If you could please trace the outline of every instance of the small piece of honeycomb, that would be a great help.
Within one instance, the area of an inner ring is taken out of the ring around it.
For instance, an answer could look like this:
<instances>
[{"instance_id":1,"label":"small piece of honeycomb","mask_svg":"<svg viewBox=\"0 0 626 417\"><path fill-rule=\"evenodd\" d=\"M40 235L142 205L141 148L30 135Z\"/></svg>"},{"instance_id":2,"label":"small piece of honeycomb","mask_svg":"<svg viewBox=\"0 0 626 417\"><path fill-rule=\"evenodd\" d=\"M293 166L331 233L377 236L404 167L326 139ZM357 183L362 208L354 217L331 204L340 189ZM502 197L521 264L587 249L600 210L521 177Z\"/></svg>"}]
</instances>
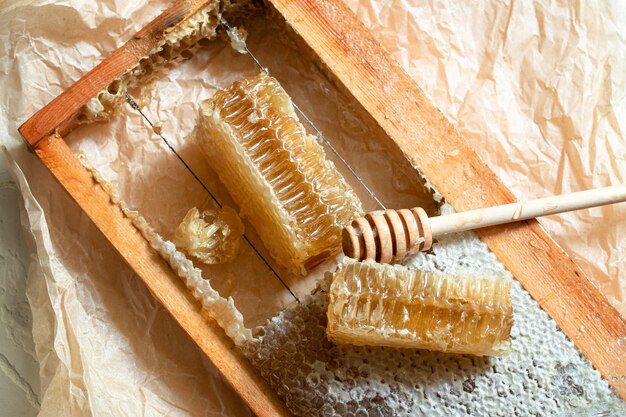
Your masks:
<instances>
[{"instance_id":1,"label":"small piece of honeycomb","mask_svg":"<svg viewBox=\"0 0 626 417\"><path fill-rule=\"evenodd\" d=\"M235 211L230 206L215 210L206 210L202 214L194 207L188 211L181 224L177 227L173 241L176 247L206 264L215 264L233 261L239 251L241 239L244 232L243 223Z\"/></svg>"},{"instance_id":2,"label":"small piece of honeycomb","mask_svg":"<svg viewBox=\"0 0 626 417\"><path fill-rule=\"evenodd\" d=\"M453 275L430 271L410 270L404 267L378 264L372 261L360 262L346 260L335 273L330 290L327 333L330 340L339 343L426 349L447 352L495 356L510 352L509 338L512 322L512 309L510 293L510 282L503 279Z\"/></svg>"},{"instance_id":3,"label":"small piece of honeycomb","mask_svg":"<svg viewBox=\"0 0 626 417\"><path fill-rule=\"evenodd\" d=\"M363 213L359 199L332 163L325 158L325 153L314 136L308 135L296 116L291 100L275 79L263 73L255 77L236 82L229 87L216 93L212 98L202 103L196 139L233 198L240 206L242 214L249 220L276 261L295 274L303 274L340 250L341 228Z\"/></svg>"}]
</instances>

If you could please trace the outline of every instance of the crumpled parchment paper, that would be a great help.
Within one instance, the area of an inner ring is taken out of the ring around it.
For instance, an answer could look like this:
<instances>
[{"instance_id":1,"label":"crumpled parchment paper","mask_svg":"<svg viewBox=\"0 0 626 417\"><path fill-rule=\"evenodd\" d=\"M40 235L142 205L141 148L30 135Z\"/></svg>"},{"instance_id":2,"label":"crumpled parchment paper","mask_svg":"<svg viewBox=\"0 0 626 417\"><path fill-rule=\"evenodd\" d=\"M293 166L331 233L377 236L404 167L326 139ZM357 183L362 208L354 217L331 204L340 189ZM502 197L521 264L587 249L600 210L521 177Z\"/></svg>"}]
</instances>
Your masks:
<instances>
[{"instance_id":1,"label":"crumpled parchment paper","mask_svg":"<svg viewBox=\"0 0 626 417\"><path fill-rule=\"evenodd\" d=\"M33 254L27 291L33 312L33 330L42 376L41 415L246 415L250 413L174 320L157 304L111 246L21 142L16 128L159 13L169 2L143 0L131 3L108 0L99 2L27 0L1 3L0 59L2 119L0 137L11 151L13 171L24 198L24 221ZM524 199L624 182L626 170L622 125L625 113L625 11L611 3L556 5L546 1L514 3L511 7L492 0L482 5L370 0L348 0L350 6L473 145L480 154L520 199ZM147 128L137 114L129 111L109 124L85 127L67 139L74 149L81 150L104 176L118 186L125 200L138 207L160 232L167 236L191 205L210 204L209 199ZM225 45L209 48L156 84L155 99L146 110L152 119L163 124L163 133L209 184L217 188L221 198L227 198L185 140L193 128L196 101L237 78L258 72L247 58L236 54ZM546 218L542 223L624 313L626 274L626 208L621 205ZM271 41L255 43L252 32L250 40L275 75L302 81L285 86L307 113L316 112L316 103L336 103L317 117L316 122L337 132L340 145L367 134L329 90L312 77L291 48L277 49ZM207 269L221 293L233 295L252 326L292 302L291 296L276 282L255 292L242 292L234 276ZM377 157L379 148L368 143L357 150L353 165L393 179L394 187L373 183L376 192L399 208L424 200L404 186L400 175ZM166 190L171 201L164 214L161 202Z\"/></svg>"}]
</instances>

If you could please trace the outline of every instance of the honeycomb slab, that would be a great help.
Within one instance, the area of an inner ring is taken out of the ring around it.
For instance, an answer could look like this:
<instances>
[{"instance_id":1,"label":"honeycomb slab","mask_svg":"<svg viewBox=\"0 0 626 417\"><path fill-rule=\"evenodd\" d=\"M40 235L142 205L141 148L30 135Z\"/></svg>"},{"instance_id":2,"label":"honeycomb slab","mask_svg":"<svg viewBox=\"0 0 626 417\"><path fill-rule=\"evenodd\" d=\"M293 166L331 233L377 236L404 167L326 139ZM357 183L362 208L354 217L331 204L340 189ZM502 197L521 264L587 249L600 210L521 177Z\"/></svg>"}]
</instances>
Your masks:
<instances>
[{"instance_id":1,"label":"honeycomb slab","mask_svg":"<svg viewBox=\"0 0 626 417\"><path fill-rule=\"evenodd\" d=\"M295 274L303 274L339 251L341 228L363 213L360 200L332 163L326 159L325 153L315 137L307 134L295 113L291 100L275 79L263 74L233 84L202 103L200 113L196 138L212 166L240 208L242 214L256 230L264 244L277 262Z\"/></svg>"},{"instance_id":2,"label":"honeycomb slab","mask_svg":"<svg viewBox=\"0 0 626 417\"><path fill-rule=\"evenodd\" d=\"M330 290L330 301L328 311L328 338L336 343L345 344L425 349L446 352L470 354L482 356L498 356L510 352L509 338L512 324L512 310L509 281L494 277L460 276L429 271L411 270L401 266L382 265L372 261L360 262L345 260L334 275Z\"/></svg>"}]
</instances>

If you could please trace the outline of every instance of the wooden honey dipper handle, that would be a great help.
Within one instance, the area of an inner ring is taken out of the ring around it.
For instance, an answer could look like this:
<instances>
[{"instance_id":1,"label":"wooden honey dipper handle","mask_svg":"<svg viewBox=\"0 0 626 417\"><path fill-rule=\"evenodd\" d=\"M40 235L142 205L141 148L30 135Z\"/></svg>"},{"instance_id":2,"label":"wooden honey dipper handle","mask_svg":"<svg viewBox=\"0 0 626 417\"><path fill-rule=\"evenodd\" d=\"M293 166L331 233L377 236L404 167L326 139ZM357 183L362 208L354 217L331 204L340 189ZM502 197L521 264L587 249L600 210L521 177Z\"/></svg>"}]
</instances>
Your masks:
<instances>
[{"instance_id":1,"label":"wooden honey dipper handle","mask_svg":"<svg viewBox=\"0 0 626 417\"><path fill-rule=\"evenodd\" d=\"M525 202L514 203L430 218L426 214L421 208L395 210L373 211L355 220L342 231L342 246L345 255L360 260L373 260L383 263L392 263L401 261L406 255L430 249L433 238L441 235L519 221L542 216L626 201L626 184L549 197Z\"/></svg>"}]
</instances>

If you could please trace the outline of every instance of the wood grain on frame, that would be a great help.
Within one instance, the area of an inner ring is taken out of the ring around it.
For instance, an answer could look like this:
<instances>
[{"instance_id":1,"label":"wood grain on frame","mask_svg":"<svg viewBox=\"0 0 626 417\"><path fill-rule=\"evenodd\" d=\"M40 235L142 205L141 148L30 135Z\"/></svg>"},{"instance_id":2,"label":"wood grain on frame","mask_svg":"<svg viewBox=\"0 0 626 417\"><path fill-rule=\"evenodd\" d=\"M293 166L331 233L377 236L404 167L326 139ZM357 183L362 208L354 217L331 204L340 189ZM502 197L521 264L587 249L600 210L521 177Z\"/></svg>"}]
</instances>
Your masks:
<instances>
[{"instance_id":1,"label":"wood grain on frame","mask_svg":"<svg viewBox=\"0 0 626 417\"><path fill-rule=\"evenodd\" d=\"M133 270L142 280L153 295L170 313L219 370L234 389L258 416L289 416L284 405L216 322L204 317L199 302L194 299L182 281L152 247L123 213L120 207L111 202L109 194L95 182L92 175L82 164L60 136L53 135L43 140L35 150L36 154L57 180L95 224Z\"/></svg>"},{"instance_id":2,"label":"wood grain on frame","mask_svg":"<svg viewBox=\"0 0 626 417\"><path fill-rule=\"evenodd\" d=\"M89 100L108 87L111 83L136 64L159 44L167 31L177 26L210 2L212 0L175 0L173 4L146 26L138 32L127 42L68 89L39 111L22 125L18 130L29 144L34 147L42 140L56 131L63 135L70 131L74 122L74 118L77 113Z\"/></svg>"},{"instance_id":3,"label":"wood grain on frame","mask_svg":"<svg viewBox=\"0 0 626 417\"><path fill-rule=\"evenodd\" d=\"M268 0L299 37L316 54L326 73L356 100L386 135L381 136L392 153L407 158L434 184L447 201L460 211L515 202L512 194L478 156L453 126L423 93L341 0ZM626 323L617 311L564 251L553 241L535 219L519 223L488 228L477 231L479 236L607 380L622 398L626 400L626 347L618 342L626 336Z\"/></svg>"}]
</instances>

